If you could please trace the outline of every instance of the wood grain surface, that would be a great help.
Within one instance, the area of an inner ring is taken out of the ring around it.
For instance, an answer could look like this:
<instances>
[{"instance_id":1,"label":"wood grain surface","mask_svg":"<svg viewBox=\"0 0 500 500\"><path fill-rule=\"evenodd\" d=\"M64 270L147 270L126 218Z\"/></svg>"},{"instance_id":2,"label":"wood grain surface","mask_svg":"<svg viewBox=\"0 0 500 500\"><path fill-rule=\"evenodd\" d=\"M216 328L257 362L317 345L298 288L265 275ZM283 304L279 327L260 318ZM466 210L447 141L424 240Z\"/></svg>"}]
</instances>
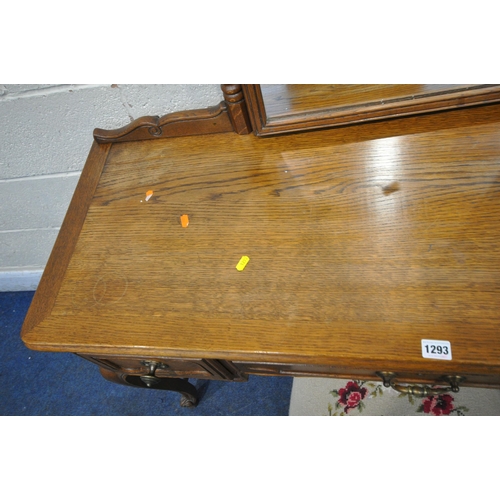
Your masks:
<instances>
[{"instance_id":1,"label":"wood grain surface","mask_svg":"<svg viewBox=\"0 0 500 500\"><path fill-rule=\"evenodd\" d=\"M67 267L78 239L79 233L85 220L88 208L93 196L110 149L110 145L100 145L94 142L89 153L87 160L72 198L70 208L66 214L62 225L29 310L28 314L23 325L23 332L31 330L49 314L54 304Z\"/></svg>"},{"instance_id":2,"label":"wood grain surface","mask_svg":"<svg viewBox=\"0 0 500 500\"><path fill-rule=\"evenodd\" d=\"M23 339L30 348L73 352L213 358L241 361L323 364L375 369L500 375L500 120L500 106L494 105L278 137L261 138L232 133L113 144L53 307L39 324L23 330ZM422 359L421 338L451 341L452 361ZM241 273L234 268L244 254L251 259ZM189 215L189 227L182 228L179 217ZM145 202L146 191L153 190L153 196Z\"/></svg>"}]
</instances>

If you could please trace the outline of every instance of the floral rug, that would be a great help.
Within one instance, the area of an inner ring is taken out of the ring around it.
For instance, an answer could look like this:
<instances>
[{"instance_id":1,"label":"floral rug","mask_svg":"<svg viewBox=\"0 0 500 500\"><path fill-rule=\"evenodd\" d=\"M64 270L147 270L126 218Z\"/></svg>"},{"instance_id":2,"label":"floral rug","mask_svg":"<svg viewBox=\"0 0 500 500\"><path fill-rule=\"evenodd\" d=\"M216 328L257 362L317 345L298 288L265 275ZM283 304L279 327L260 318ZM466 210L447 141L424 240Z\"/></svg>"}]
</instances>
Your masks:
<instances>
[{"instance_id":1,"label":"floral rug","mask_svg":"<svg viewBox=\"0 0 500 500\"><path fill-rule=\"evenodd\" d=\"M483 389L464 387L457 393L452 392L421 398L410 395L404 395L393 389L384 387L381 381L366 381L339 379L313 378L295 378L293 384L289 412L289 416L500 416L500 389Z\"/></svg>"}]
</instances>

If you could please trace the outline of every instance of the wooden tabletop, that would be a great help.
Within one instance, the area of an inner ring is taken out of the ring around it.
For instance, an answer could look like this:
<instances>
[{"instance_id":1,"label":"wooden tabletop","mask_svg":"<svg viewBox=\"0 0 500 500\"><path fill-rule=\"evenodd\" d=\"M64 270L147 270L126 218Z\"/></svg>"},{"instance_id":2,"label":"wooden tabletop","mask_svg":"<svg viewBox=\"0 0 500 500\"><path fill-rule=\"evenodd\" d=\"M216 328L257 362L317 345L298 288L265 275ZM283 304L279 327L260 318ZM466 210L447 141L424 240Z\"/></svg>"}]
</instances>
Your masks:
<instances>
[{"instance_id":1,"label":"wooden tabletop","mask_svg":"<svg viewBox=\"0 0 500 500\"><path fill-rule=\"evenodd\" d=\"M176 355L245 360L362 364L422 368L430 367L500 373L500 120L499 105L481 107L293 135L262 138L225 134L95 146L82 177L88 193L93 181L98 182L96 192L73 203L44 278L23 331L23 340L34 349L96 353ZM430 360L422 358L421 339L449 340L454 355L451 361ZM71 228L71 217L82 221L89 207L81 231ZM250 259L243 271L235 269L242 255ZM189 216L189 225L182 228L181 215ZM58 271L60 277L44 287ZM103 163L102 176L95 165Z\"/></svg>"}]
</instances>

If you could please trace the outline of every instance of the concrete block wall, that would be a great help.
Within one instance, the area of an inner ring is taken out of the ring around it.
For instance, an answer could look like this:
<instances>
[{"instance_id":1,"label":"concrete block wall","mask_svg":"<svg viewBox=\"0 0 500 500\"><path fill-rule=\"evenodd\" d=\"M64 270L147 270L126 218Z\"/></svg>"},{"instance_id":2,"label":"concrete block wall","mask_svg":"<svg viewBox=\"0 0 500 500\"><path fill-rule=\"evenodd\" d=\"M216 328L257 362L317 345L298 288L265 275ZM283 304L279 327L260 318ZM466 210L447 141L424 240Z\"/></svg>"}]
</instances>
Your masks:
<instances>
[{"instance_id":1,"label":"concrete block wall","mask_svg":"<svg viewBox=\"0 0 500 500\"><path fill-rule=\"evenodd\" d=\"M147 115L162 115L180 110L204 108L218 104L223 98L219 84L188 85L77 84L0 84L0 291L32 290L36 288L59 230L92 143L93 128L115 129L123 126L135 119Z\"/></svg>"}]
</instances>

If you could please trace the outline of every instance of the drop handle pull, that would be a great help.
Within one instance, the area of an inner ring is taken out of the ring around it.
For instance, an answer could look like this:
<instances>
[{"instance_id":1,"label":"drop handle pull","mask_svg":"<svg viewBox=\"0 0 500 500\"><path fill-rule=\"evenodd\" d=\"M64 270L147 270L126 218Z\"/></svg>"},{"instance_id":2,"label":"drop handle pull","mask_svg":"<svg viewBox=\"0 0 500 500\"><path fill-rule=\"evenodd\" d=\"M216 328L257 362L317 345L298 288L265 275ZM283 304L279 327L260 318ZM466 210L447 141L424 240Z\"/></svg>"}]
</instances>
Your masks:
<instances>
[{"instance_id":1,"label":"drop handle pull","mask_svg":"<svg viewBox=\"0 0 500 500\"><path fill-rule=\"evenodd\" d=\"M140 376L140 380L145 383L145 385L149 388L159 383L160 379L155 375L158 368L163 369L167 369L168 367L167 365L154 361L143 361L140 363L149 368L148 374L146 375Z\"/></svg>"},{"instance_id":2,"label":"drop handle pull","mask_svg":"<svg viewBox=\"0 0 500 500\"><path fill-rule=\"evenodd\" d=\"M384 387L390 387L403 394L412 395L416 397L424 397L437 395L449 392L459 393L459 383L464 380L464 377L456 376L447 376L442 378L449 384L449 387L442 387L436 388L427 386L413 385L405 385L397 384L394 379L397 375L392 372L383 371L375 373L382 378Z\"/></svg>"}]
</instances>

